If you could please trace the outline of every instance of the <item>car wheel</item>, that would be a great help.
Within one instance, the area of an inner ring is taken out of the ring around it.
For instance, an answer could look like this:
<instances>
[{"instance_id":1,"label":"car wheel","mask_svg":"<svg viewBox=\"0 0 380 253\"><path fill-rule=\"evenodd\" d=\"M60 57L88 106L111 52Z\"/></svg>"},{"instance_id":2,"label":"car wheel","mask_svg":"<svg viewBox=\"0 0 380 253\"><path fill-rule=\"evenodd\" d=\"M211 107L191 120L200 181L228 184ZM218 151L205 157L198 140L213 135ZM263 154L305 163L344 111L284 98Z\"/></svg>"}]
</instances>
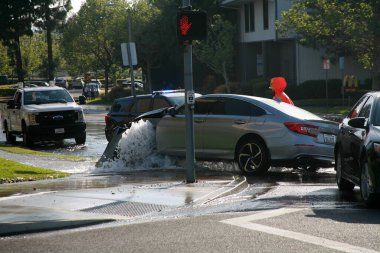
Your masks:
<instances>
[{"instance_id":1,"label":"car wheel","mask_svg":"<svg viewBox=\"0 0 380 253\"><path fill-rule=\"evenodd\" d=\"M76 138L75 137L75 141L77 145L81 145L85 144L86 140L86 133L83 133L82 135Z\"/></svg>"},{"instance_id":2,"label":"car wheel","mask_svg":"<svg viewBox=\"0 0 380 253\"><path fill-rule=\"evenodd\" d=\"M373 206L375 201L374 202L375 197L373 181L369 172L368 162L366 160L362 162L361 168L360 187L361 196L363 201L365 205L369 207Z\"/></svg>"},{"instance_id":3,"label":"car wheel","mask_svg":"<svg viewBox=\"0 0 380 253\"><path fill-rule=\"evenodd\" d=\"M8 127L6 122L5 121L4 126L6 138L6 142L11 143L15 143L16 141L16 136L13 135L9 132Z\"/></svg>"},{"instance_id":4,"label":"car wheel","mask_svg":"<svg viewBox=\"0 0 380 253\"><path fill-rule=\"evenodd\" d=\"M351 191L354 189L355 185L342 177L342 172L344 168L342 157L340 150L337 151L337 152L335 164L336 168L336 182L338 186L339 190L344 191Z\"/></svg>"},{"instance_id":5,"label":"car wheel","mask_svg":"<svg viewBox=\"0 0 380 253\"><path fill-rule=\"evenodd\" d=\"M270 166L269 161L269 155L267 149L265 145L262 141L252 138L254 139L249 139L245 141L239 146L237 154L237 160L239 167L243 173L248 175L253 174L262 174L268 171Z\"/></svg>"},{"instance_id":6,"label":"car wheel","mask_svg":"<svg viewBox=\"0 0 380 253\"><path fill-rule=\"evenodd\" d=\"M22 130L23 140L23 144L24 146L28 146L29 147L33 145L33 142L30 137L25 125L23 125Z\"/></svg>"}]
</instances>

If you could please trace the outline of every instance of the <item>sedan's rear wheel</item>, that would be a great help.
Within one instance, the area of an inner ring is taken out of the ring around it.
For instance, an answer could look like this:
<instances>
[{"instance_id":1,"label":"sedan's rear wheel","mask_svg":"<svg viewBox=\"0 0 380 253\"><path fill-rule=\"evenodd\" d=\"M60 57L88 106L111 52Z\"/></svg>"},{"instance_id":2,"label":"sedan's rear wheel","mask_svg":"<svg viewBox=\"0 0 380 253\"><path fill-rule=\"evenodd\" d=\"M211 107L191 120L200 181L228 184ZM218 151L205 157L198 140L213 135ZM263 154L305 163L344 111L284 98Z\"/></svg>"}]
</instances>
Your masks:
<instances>
[{"instance_id":1,"label":"sedan's rear wheel","mask_svg":"<svg viewBox=\"0 0 380 253\"><path fill-rule=\"evenodd\" d=\"M239 167L243 173L248 175L253 174L262 174L268 171L270 166L269 159L269 155L266 147L264 143L257 139L252 138L245 141L239 146L237 154L237 160Z\"/></svg>"},{"instance_id":2,"label":"sedan's rear wheel","mask_svg":"<svg viewBox=\"0 0 380 253\"><path fill-rule=\"evenodd\" d=\"M360 188L361 196L363 201L366 206L370 207L374 205L375 201L374 185L373 182L367 161L363 161L362 164L361 169Z\"/></svg>"},{"instance_id":3,"label":"sedan's rear wheel","mask_svg":"<svg viewBox=\"0 0 380 253\"><path fill-rule=\"evenodd\" d=\"M342 172L344 169L344 167L342 159L342 155L339 149L337 152L335 164L336 166L336 182L338 186L338 188L342 191L347 191L345 192L351 191L354 189L355 185L342 177Z\"/></svg>"}]
</instances>

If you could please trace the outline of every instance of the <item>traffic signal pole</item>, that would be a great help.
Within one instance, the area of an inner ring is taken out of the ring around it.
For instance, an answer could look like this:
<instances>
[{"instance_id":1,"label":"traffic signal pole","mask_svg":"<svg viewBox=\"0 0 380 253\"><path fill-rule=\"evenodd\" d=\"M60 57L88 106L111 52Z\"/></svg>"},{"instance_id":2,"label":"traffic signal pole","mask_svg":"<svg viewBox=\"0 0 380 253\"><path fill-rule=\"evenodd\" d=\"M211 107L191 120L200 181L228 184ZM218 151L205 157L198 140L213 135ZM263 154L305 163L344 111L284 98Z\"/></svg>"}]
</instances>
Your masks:
<instances>
[{"instance_id":1,"label":"traffic signal pole","mask_svg":"<svg viewBox=\"0 0 380 253\"><path fill-rule=\"evenodd\" d=\"M190 96L193 96L193 80L192 57L192 48L191 41L183 41L184 55L184 74L185 96L185 106L186 128L186 162L185 166L186 170L186 183L193 183L196 181L195 176L195 163L194 140L194 105L193 101ZM182 8L191 8L190 0L182 0Z\"/></svg>"}]
</instances>

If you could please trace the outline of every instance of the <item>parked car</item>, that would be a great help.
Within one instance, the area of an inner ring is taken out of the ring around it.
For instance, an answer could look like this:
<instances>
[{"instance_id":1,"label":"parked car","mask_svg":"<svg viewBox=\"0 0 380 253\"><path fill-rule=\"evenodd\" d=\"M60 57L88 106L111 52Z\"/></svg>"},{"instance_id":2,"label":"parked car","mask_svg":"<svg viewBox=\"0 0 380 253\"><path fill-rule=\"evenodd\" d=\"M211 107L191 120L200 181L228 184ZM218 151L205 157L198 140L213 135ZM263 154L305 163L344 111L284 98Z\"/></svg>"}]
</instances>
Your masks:
<instances>
[{"instance_id":1,"label":"parked car","mask_svg":"<svg viewBox=\"0 0 380 253\"><path fill-rule=\"evenodd\" d=\"M369 92L360 98L346 117L342 121L340 125L335 148L335 158L336 180L338 187L341 191L352 192L356 184L360 188L361 196L363 201L368 207L375 203L377 197L380 193L380 92Z\"/></svg>"},{"instance_id":2,"label":"parked car","mask_svg":"<svg viewBox=\"0 0 380 253\"><path fill-rule=\"evenodd\" d=\"M93 79L88 83L92 84L96 84L99 88L99 89L103 87L103 85L100 80L96 79Z\"/></svg>"},{"instance_id":3,"label":"parked car","mask_svg":"<svg viewBox=\"0 0 380 253\"><path fill-rule=\"evenodd\" d=\"M144 88L144 82L136 80L134 80L135 88L135 89L139 90L143 90ZM127 81L123 81L122 83L123 87L127 87L131 88L132 86L131 87L132 82L129 80Z\"/></svg>"},{"instance_id":4,"label":"parked car","mask_svg":"<svg viewBox=\"0 0 380 253\"><path fill-rule=\"evenodd\" d=\"M295 106L265 98L232 94L211 94L197 98L195 103L194 122L195 155L198 160L235 160L244 174L265 173L272 166L290 167L303 166L333 167L334 159L334 147L339 123L324 119L316 115ZM185 156L186 151L185 130L185 105L175 109L167 109L167 114L160 119L156 126L156 142L158 152L166 155ZM154 118L155 115L148 112L134 120ZM156 113L163 115L158 110Z\"/></svg>"},{"instance_id":5,"label":"parked car","mask_svg":"<svg viewBox=\"0 0 380 253\"><path fill-rule=\"evenodd\" d=\"M27 87L48 87L50 86L49 83L48 83L44 81L24 81L24 86Z\"/></svg>"},{"instance_id":6,"label":"parked car","mask_svg":"<svg viewBox=\"0 0 380 253\"><path fill-rule=\"evenodd\" d=\"M84 82L82 78L80 77L76 78L72 81L72 83L71 87L74 89L83 89L84 85Z\"/></svg>"},{"instance_id":7,"label":"parked car","mask_svg":"<svg viewBox=\"0 0 380 253\"><path fill-rule=\"evenodd\" d=\"M146 112L157 109L162 108L177 106L184 104L184 100L185 96L184 90L171 90L167 91L155 91L151 94L137 95L136 98L132 96L122 98L114 100L110 110L105 117L105 135L108 141L112 140L114 129L115 127L127 124L133 120L136 117ZM196 96L200 96L200 94L196 94Z\"/></svg>"},{"instance_id":8,"label":"parked car","mask_svg":"<svg viewBox=\"0 0 380 253\"><path fill-rule=\"evenodd\" d=\"M66 88L64 89L69 89L69 85L68 81L64 78L55 78L55 85L59 87Z\"/></svg>"},{"instance_id":9,"label":"parked car","mask_svg":"<svg viewBox=\"0 0 380 253\"><path fill-rule=\"evenodd\" d=\"M84 89L84 95L88 98L94 98L98 97L100 93L100 89L97 83L87 83Z\"/></svg>"}]
</instances>

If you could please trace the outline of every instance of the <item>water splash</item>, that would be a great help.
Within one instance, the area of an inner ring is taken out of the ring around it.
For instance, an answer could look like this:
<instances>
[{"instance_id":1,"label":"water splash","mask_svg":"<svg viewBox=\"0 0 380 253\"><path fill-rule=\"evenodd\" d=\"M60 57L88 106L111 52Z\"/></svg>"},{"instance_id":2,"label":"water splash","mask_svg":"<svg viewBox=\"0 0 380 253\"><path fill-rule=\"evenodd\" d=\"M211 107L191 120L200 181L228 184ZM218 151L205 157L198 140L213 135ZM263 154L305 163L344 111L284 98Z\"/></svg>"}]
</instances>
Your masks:
<instances>
[{"instance_id":1,"label":"water splash","mask_svg":"<svg viewBox=\"0 0 380 253\"><path fill-rule=\"evenodd\" d=\"M130 128L126 130L121 139L118 146L118 156L111 160L103 163L101 167L96 169L96 172L120 172L151 169L152 168L167 168L176 167L176 163L174 159L167 156L160 155L156 152L155 133L154 126L148 121L141 120L133 123Z\"/></svg>"}]
</instances>

